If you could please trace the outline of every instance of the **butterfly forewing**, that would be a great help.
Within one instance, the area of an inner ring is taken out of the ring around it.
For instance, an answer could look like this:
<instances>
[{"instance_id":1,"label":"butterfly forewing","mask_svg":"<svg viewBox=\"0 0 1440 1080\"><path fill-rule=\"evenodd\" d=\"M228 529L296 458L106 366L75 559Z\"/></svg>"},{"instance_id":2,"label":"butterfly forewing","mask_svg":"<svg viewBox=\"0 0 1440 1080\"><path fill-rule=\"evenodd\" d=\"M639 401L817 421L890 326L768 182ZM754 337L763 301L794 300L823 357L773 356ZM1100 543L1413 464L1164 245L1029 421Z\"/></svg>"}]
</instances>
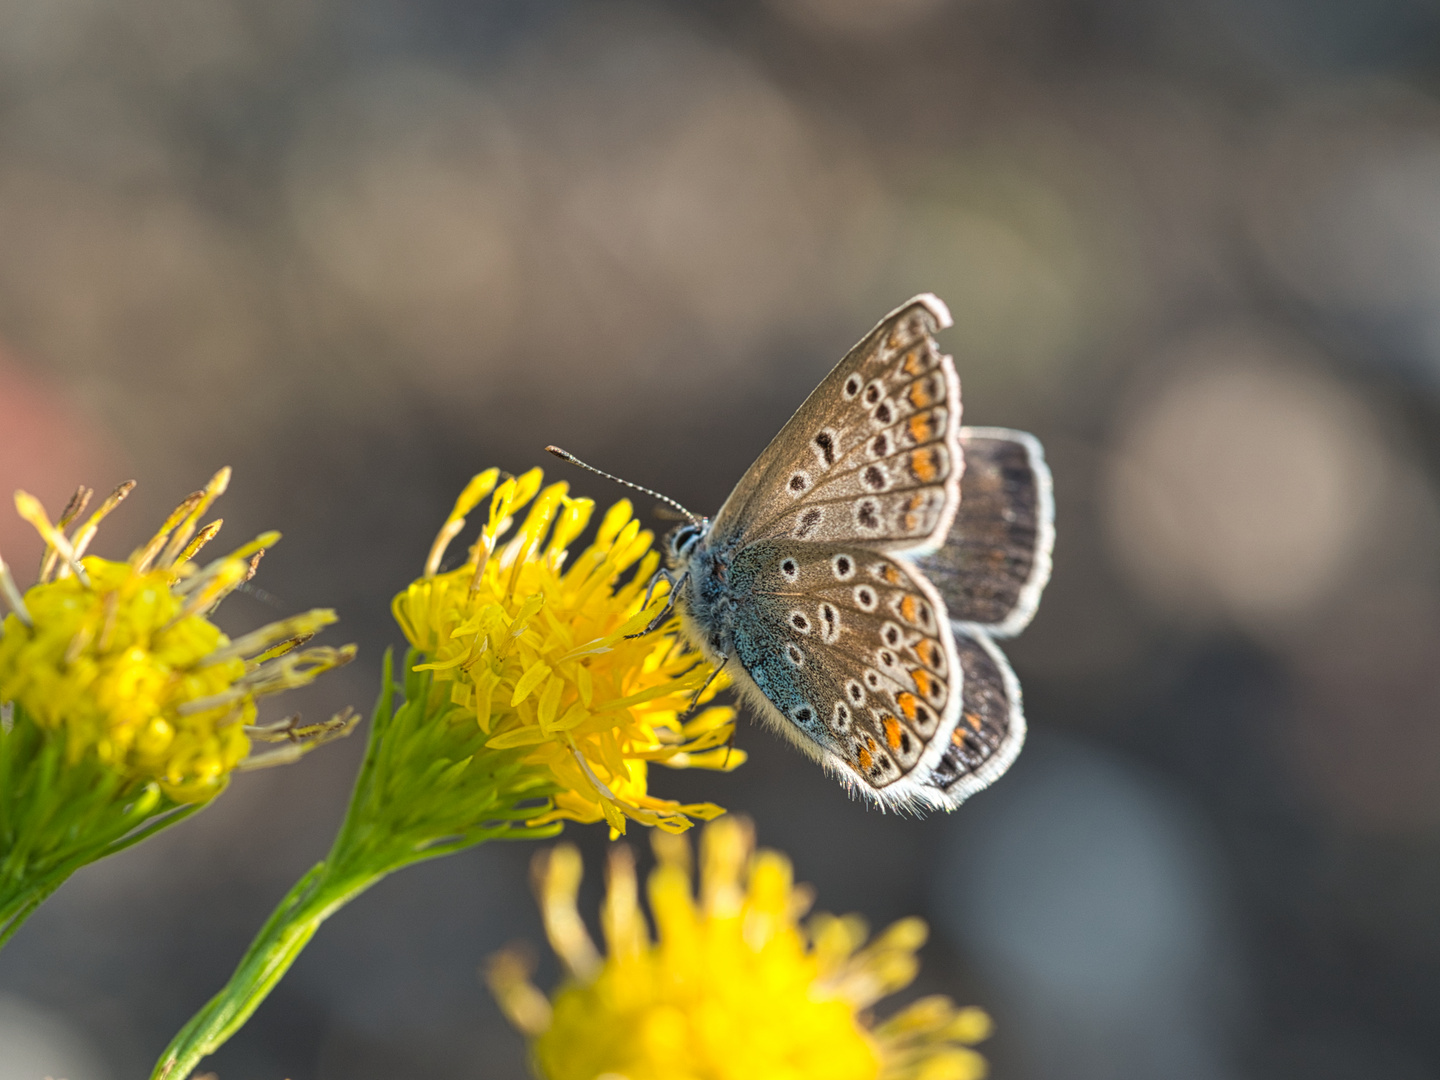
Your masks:
<instances>
[{"instance_id":1,"label":"butterfly forewing","mask_svg":"<svg viewBox=\"0 0 1440 1080\"><path fill-rule=\"evenodd\" d=\"M941 353L932 335L950 322L948 310L935 297L921 296L889 315L841 361L774 439L718 514L712 532L718 540L735 534L740 543L776 536L811 542L871 542L891 551L934 549L940 545L956 511L963 461L957 436L960 407L959 384L951 358Z\"/></svg>"},{"instance_id":2,"label":"butterfly forewing","mask_svg":"<svg viewBox=\"0 0 1440 1080\"><path fill-rule=\"evenodd\" d=\"M959 662L942 600L932 586L903 561L862 546L797 542L780 539L751 542L738 552L730 572L739 600L735 636L736 657L778 714L770 719L795 726L825 752L830 762L871 788L881 792L895 784L910 789L938 763L959 711ZM906 794L895 802L914 801Z\"/></svg>"}]
</instances>

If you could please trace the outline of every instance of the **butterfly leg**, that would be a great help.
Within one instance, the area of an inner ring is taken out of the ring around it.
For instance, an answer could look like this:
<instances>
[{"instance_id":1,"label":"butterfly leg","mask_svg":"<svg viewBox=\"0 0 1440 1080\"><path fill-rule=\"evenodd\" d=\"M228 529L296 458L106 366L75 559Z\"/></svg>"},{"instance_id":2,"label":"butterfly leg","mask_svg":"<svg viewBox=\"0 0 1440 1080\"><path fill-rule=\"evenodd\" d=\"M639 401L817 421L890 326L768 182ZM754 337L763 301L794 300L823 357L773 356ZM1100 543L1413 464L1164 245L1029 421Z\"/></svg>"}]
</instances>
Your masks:
<instances>
[{"instance_id":1,"label":"butterfly leg","mask_svg":"<svg viewBox=\"0 0 1440 1080\"><path fill-rule=\"evenodd\" d=\"M728 663L730 658L727 654L702 685L694 694L686 710L686 715L692 713L697 706L702 695L720 674ZM733 741L733 730L732 732L732 743Z\"/></svg>"},{"instance_id":2,"label":"butterfly leg","mask_svg":"<svg viewBox=\"0 0 1440 1080\"><path fill-rule=\"evenodd\" d=\"M627 639L642 637L657 630L673 613L678 594L688 577L688 573L682 574L677 580L668 569L659 569L652 578L645 597L644 606L648 605L654 590L659 581L663 580L671 586L664 607L644 629L634 634L626 635Z\"/></svg>"}]
</instances>

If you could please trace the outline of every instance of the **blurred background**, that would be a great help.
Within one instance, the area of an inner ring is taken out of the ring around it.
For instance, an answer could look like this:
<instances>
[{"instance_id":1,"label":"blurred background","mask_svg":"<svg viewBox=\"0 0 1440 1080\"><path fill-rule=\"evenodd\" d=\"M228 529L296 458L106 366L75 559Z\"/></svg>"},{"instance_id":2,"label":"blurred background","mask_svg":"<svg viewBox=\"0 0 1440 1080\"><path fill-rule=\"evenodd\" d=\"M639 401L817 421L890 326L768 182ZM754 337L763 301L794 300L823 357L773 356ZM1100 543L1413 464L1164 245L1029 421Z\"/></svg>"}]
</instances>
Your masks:
<instances>
[{"instance_id":1,"label":"blurred background","mask_svg":"<svg viewBox=\"0 0 1440 1080\"><path fill-rule=\"evenodd\" d=\"M336 606L363 659L301 702L315 714L370 701L392 628L387 600L414 575L455 493L475 470L540 464L608 505L620 492L542 456L548 441L709 513L820 377L883 313L921 289L948 300L968 422L1034 430L1054 467L1059 521L1055 576L1034 626L1008 648L1025 688L1032 740L1010 775L955 814L916 822L865 810L793 751L749 724L738 735L752 762L730 777L657 772L659 794L707 797L754 816L761 842L787 851L828 910L928 917L934 931L920 985L991 1009L993 1075L1006 1080L1422 1080L1440 1077L1440 74L1440 8L1431 0L593 0L0 0L0 492L24 485L56 510L75 485L142 481L96 548L123 557L160 515L226 462L237 476L221 508L235 542L271 526L286 532L256 584L222 613L235 630L314 605ZM362 748L358 737L288 768L243 776L200 818L73 878L0 955L0 1080L113 1080L142 1076L174 1031L220 985L276 899L328 847ZM333 918L250 1025L209 1064L225 1080L453 1080L524 1077L524 1052L475 977L483 957L513 939L543 940L526 885L527 848L490 846L398 874ZM0 550L26 574L40 547L0 509ZM588 854L593 912L604 833L572 827Z\"/></svg>"}]
</instances>

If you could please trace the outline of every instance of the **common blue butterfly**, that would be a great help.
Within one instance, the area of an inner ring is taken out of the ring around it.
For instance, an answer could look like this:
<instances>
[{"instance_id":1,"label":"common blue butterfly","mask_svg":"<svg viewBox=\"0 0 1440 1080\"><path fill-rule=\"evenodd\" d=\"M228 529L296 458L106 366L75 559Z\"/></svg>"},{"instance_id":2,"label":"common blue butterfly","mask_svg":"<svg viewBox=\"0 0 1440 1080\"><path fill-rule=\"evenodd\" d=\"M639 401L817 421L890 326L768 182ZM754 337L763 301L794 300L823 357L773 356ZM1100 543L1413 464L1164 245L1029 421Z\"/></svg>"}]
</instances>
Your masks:
<instances>
[{"instance_id":1,"label":"common blue butterfly","mask_svg":"<svg viewBox=\"0 0 1440 1080\"><path fill-rule=\"evenodd\" d=\"M1000 776L1019 753L1026 731L1019 684L994 639L1016 634L1031 620L1049 576L1054 532L1051 477L1038 440L1022 431L960 427L960 386L951 357L940 353L933 335L952 321L942 301L923 293L889 314L840 361L751 466L713 519L696 518L669 534L667 566L656 576L671 583L670 602L653 627L678 606L687 638L730 675L741 696L773 727L860 794L892 810L952 809Z\"/></svg>"}]
</instances>

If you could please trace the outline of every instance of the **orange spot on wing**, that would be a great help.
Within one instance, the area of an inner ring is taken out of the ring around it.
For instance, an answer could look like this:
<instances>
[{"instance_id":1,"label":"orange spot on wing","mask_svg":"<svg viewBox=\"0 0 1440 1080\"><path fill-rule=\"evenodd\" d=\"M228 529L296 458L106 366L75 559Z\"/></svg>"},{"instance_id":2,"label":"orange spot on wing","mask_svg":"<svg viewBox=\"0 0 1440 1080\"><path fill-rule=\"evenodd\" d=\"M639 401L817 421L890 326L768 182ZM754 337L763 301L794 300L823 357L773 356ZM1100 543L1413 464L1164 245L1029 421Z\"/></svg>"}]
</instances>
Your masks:
<instances>
[{"instance_id":1,"label":"orange spot on wing","mask_svg":"<svg viewBox=\"0 0 1440 1080\"><path fill-rule=\"evenodd\" d=\"M912 678L921 695L928 699L932 698L938 683L930 673L921 667L910 672Z\"/></svg>"},{"instance_id":2,"label":"orange spot on wing","mask_svg":"<svg viewBox=\"0 0 1440 1080\"><path fill-rule=\"evenodd\" d=\"M900 739L901 731L899 723L895 717L886 715L883 719L882 724L886 740L892 750L898 750L900 746Z\"/></svg>"},{"instance_id":3,"label":"orange spot on wing","mask_svg":"<svg viewBox=\"0 0 1440 1080\"><path fill-rule=\"evenodd\" d=\"M905 374L912 376L918 376L926 370L925 358L919 349L912 349L906 356L902 366Z\"/></svg>"},{"instance_id":4,"label":"orange spot on wing","mask_svg":"<svg viewBox=\"0 0 1440 1080\"><path fill-rule=\"evenodd\" d=\"M921 413L911 416L908 422L908 431L913 441L917 443L926 443L935 437L934 413Z\"/></svg>"},{"instance_id":5,"label":"orange spot on wing","mask_svg":"<svg viewBox=\"0 0 1440 1080\"><path fill-rule=\"evenodd\" d=\"M922 639L915 644L914 649L916 655L928 668L939 668L940 652L938 645L932 639Z\"/></svg>"},{"instance_id":6,"label":"orange spot on wing","mask_svg":"<svg viewBox=\"0 0 1440 1080\"><path fill-rule=\"evenodd\" d=\"M872 762L872 757L869 751L865 749L861 749L858 756L859 765L862 770L867 771L871 768Z\"/></svg>"},{"instance_id":7,"label":"orange spot on wing","mask_svg":"<svg viewBox=\"0 0 1440 1080\"><path fill-rule=\"evenodd\" d=\"M940 458L937 449L932 446L913 451L909 458L909 467L916 479L926 484L935 481L940 475Z\"/></svg>"},{"instance_id":8,"label":"orange spot on wing","mask_svg":"<svg viewBox=\"0 0 1440 1080\"><path fill-rule=\"evenodd\" d=\"M899 606L900 613L905 620L913 624L918 621L918 612L919 606L917 598L915 596L907 594L902 599Z\"/></svg>"},{"instance_id":9,"label":"orange spot on wing","mask_svg":"<svg viewBox=\"0 0 1440 1080\"><path fill-rule=\"evenodd\" d=\"M918 703L916 697L908 691L903 691L896 696L897 705L907 720L912 722L916 719Z\"/></svg>"},{"instance_id":10,"label":"orange spot on wing","mask_svg":"<svg viewBox=\"0 0 1440 1080\"><path fill-rule=\"evenodd\" d=\"M908 389L907 396L912 406L918 409L926 409L935 403L935 398L931 386L931 379L919 379L912 383Z\"/></svg>"},{"instance_id":11,"label":"orange spot on wing","mask_svg":"<svg viewBox=\"0 0 1440 1080\"><path fill-rule=\"evenodd\" d=\"M982 720L977 714L971 713L964 713L964 720L977 732L981 729Z\"/></svg>"}]
</instances>

